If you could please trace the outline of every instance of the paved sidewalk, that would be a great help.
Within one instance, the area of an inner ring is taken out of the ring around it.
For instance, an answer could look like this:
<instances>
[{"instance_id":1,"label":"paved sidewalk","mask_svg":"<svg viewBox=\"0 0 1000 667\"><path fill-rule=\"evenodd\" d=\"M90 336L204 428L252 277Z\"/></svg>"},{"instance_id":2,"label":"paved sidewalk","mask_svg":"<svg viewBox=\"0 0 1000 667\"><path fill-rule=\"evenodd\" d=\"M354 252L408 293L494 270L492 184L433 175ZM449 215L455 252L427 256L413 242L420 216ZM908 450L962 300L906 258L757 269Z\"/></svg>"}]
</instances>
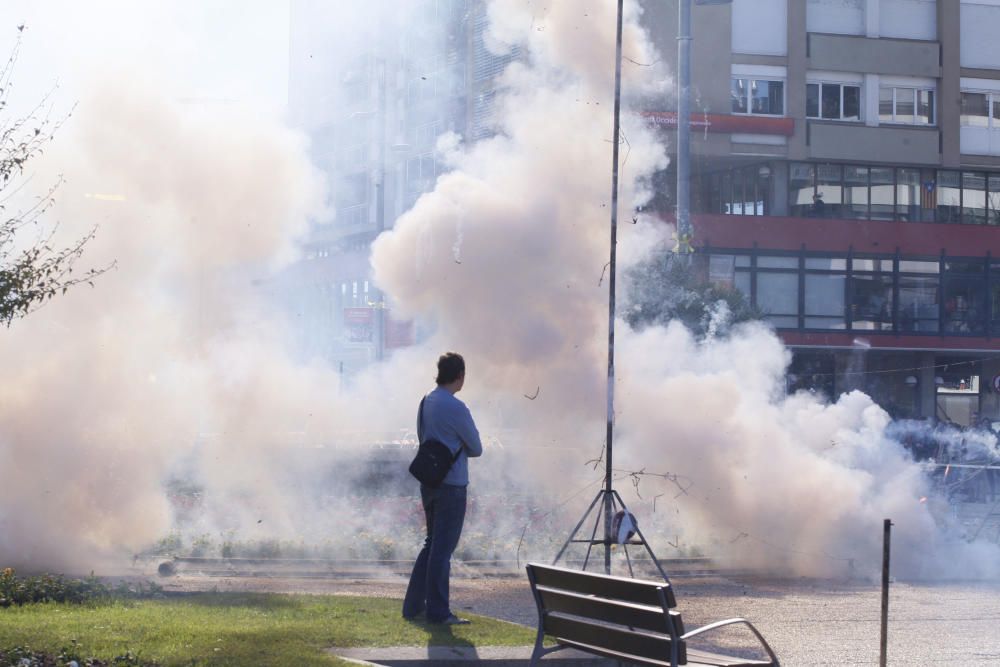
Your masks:
<instances>
[{"instance_id":1,"label":"paved sidewalk","mask_svg":"<svg viewBox=\"0 0 1000 667\"><path fill-rule=\"evenodd\" d=\"M779 580L745 576L673 578L679 608L689 629L724 618L743 616L755 624L771 644L784 667L832 665L878 665L881 590L877 584L809 579ZM920 667L933 664L973 666L1000 665L1000 583L919 583L895 582L890 593L888 657L889 665ZM249 590L283 592L351 594L402 599L406 584L405 577L388 577L376 580L232 578L177 577L163 581L167 590ZM452 578L453 609L498 618L534 627L537 620L534 602L525 577L494 577L486 578Z\"/></svg>"}]
</instances>

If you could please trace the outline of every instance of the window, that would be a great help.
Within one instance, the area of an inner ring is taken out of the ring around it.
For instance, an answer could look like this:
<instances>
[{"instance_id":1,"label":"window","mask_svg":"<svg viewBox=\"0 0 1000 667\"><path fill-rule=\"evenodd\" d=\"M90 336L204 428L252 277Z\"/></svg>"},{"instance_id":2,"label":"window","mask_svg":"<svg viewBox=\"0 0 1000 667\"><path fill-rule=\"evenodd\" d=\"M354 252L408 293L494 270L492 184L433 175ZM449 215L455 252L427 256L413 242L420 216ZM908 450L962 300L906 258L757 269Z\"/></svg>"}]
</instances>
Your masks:
<instances>
[{"instance_id":1,"label":"window","mask_svg":"<svg viewBox=\"0 0 1000 667\"><path fill-rule=\"evenodd\" d=\"M879 92L879 121L885 123L893 123L923 125L935 125L935 98L934 90L909 87L882 87Z\"/></svg>"},{"instance_id":2,"label":"window","mask_svg":"<svg viewBox=\"0 0 1000 667\"><path fill-rule=\"evenodd\" d=\"M940 170L937 173L936 194L936 221L946 223L957 223L961 221L961 172Z\"/></svg>"},{"instance_id":3,"label":"window","mask_svg":"<svg viewBox=\"0 0 1000 667\"><path fill-rule=\"evenodd\" d=\"M992 261L990 264L990 295L989 293L991 318L990 331L993 336L1000 335L1000 261Z\"/></svg>"},{"instance_id":4,"label":"window","mask_svg":"<svg viewBox=\"0 0 1000 667\"><path fill-rule=\"evenodd\" d=\"M407 160L406 167L406 175L407 187L410 192L426 192L433 184L437 175L437 164L433 153L427 153L422 155L413 157Z\"/></svg>"},{"instance_id":5,"label":"window","mask_svg":"<svg viewBox=\"0 0 1000 667\"><path fill-rule=\"evenodd\" d=\"M813 197L815 193L815 166L811 163L789 163L789 212L791 216L805 217L811 214L813 204Z\"/></svg>"},{"instance_id":6,"label":"window","mask_svg":"<svg viewBox=\"0 0 1000 667\"><path fill-rule=\"evenodd\" d=\"M805 258L806 272L804 282L804 328L831 329L846 329L845 310L846 258L817 258Z\"/></svg>"},{"instance_id":7,"label":"window","mask_svg":"<svg viewBox=\"0 0 1000 667\"><path fill-rule=\"evenodd\" d=\"M777 327L782 328L798 328L798 277L796 272L760 272L757 277L757 307L764 313L767 320Z\"/></svg>"},{"instance_id":8,"label":"window","mask_svg":"<svg viewBox=\"0 0 1000 667\"><path fill-rule=\"evenodd\" d=\"M881 258L853 258L852 263L852 272L849 285L849 295L851 326L853 330L891 331L893 327L894 300L893 295L893 260Z\"/></svg>"},{"instance_id":9,"label":"window","mask_svg":"<svg viewBox=\"0 0 1000 667\"><path fill-rule=\"evenodd\" d=\"M418 125L413 128L413 137L414 147L416 151L424 152L433 150L437 139L443 130L442 123L438 120Z\"/></svg>"},{"instance_id":10,"label":"window","mask_svg":"<svg viewBox=\"0 0 1000 667\"><path fill-rule=\"evenodd\" d=\"M897 173L896 186L896 215L900 220L909 221L919 221L921 217L921 178L920 171L916 169L899 169Z\"/></svg>"},{"instance_id":11,"label":"window","mask_svg":"<svg viewBox=\"0 0 1000 667\"><path fill-rule=\"evenodd\" d=\"M848 120L857 121L861 119L861 99L860 86L851 84L831 83L807 83L807 117L837 120Z\"/></svg>"},{"instance_id":12,"label":"window","mask_svg":"<svg viewBox=\"0 0 1000 667\"><path fill-rule=\"evenodd\" d=\"M960 149L962 153L981 155L1000 155L1000 91L980 90L962 90L960 100ZM973 79L962 79L962 85L988 85L985 81Z\"/></svg>"},{"instance_id":13,"label":"window","mask_svg":"<svg viewBox=\"0 0 1000 667\"><path fill-rule=\"evenodd\" d=\"M771 168L765 164L758 164L703 176L696 189L700 208L715 213L743 215L766 215L770 214Z\"/></svg>"},{"instance_id":14,"label":"window","mask_svg":"<svg viewBox=\"0 0 1000 667\"><path fill-rule=\"evenodd\" d=\"M899 296L899 331L904 332L939 332L939 287L940 283L939 272L940 266L938 261L900 260L898 292Z\"/></svg>"},{"instance_id":15,"label":"window","mask_svg":"<svg viewBox=\"0 0 1000 667\"><path fill-rule=\"evenodd\" d=\"M868 219L869 215L868 206L868 188L869 168L864 166L844 166L844 197L843 218Z\"/></svg>"},{"instance_id":16,"label":"window","mask_svg":"<svg viewBox=\"0 0 1000 667\"><path fill-rule=\"evenodd\" d=\"M794 217L831 217L847 219L892 220L957 224L1000 225L1000 172L917 169L845 164L790 162L788 178L788 214Z\"/></svg>"},{"instance_id":17,"label":"window","mask_svg":"<svg viewBox=\"0 0 1000 667\"><path fill-rule=\"evenodd\" d=\"M799 293L798 256L765 256L757 257L756 296L756 305L764 314L767 320L778 328L798 328Z\"/></svg>"},{"instance_id":18,"label":"window","mask_svg":"<svg viewBox=\"0 0 1000 667\"><path fill-rule=\"evenodd\" d=\"M715 285L726 288L733 288L739 291L749 303L751 290L750 285L750 259L749 255L714 254L709 256L709 280Z\"/></svg>"},{"instance_id":19,"label":"window","mask_svg":"<svg viewBox=\"0 0 1000 667\"><path fill-rule=\"evenodd\" d=\"M962 222L969 224L985 224L987 219L986 200L986 174L981 172L962 172Z\"/></svg>"},{"instance_id":20,"label":"window","mask_svg":"<svg viewBox=\"0 0 1000 667\"><path fill-rule=\"evenodd\" d=\"M888 255L833 256L808 253L784 254L738 254L737 250L707 255L705 265L711 283L740 291L770 323L778 328L918 334L983 336L1000 334L1000 260L991 260L985 257L905 258Z\"/></svg>"},{"instance_id":21,"label":"window","mask_svg":"<svg viewBox=\"0 0 1000 667\"><path fill-rule=\"evenodd\" d=\"M961 92L961 125L968 127L990 127L990 100L993 94L989 93Z\"/></svg>"},{"instance_id":22,"label":"window","mask_svg":"<svg viewBox=\"0 0 1000 667\"><path fill-rule=\"evenodd\" d=\"M819 164L817 168L817 195L818 199L814 205L815 217L841 217L843 200L843 186L842 167L838 164Z\"/></svg>"},{"instance_id":23,"label":"window","mask_svg":"<svg viewBox=\"0 0 1000 667\"><path fill-rule=\"evenodd\" d=\"M865 274L857 273L851 277L851 302L852 330L882 330L887 331L892 329L893 296L892 275Z\"/></svg>"},{"instance_id":24,"label":"window","mask_svg":"<svg viewBox=\"0 0 1000 667\"><path fill-rule=\"evenodd\" d=\"M888 168L871 167L870 172L871 191L870 196L870 220L894 220L894 169Z\"/></svg>"},{"instance_id":25,"label":"window","mask_svg":"<svg viewBox=\"0 0 1000 667\"><path fill-rule=\"evenodd\" d=\"M784 115L784 81L750 78L734 77L731 81L731 96L732 112L738 114L775 115Z\"/></svg>"},{"instance_id":26,"label":"window","mask_svg":"<svg viewBox=\"0 0 1000 667\"><path fill-rule=\"evenodd\" d=\"M985 327L986 283L985 265L983 260L949 260L944 263L943 297L944 311L944 333L963 333L983 335Z\"/></svg>"},{"instance_id":27,"label":"window","mask_svg":"<svg viewBox=\"0 0 1000 667\"><path fill-rule=\"evenodd\" d=\"M996 225L1000 224L1000 174L988 174L987 179L987 184L988 188L987 197L988 213L986 223L992 225Z\"/></svg>"}]
</instances>

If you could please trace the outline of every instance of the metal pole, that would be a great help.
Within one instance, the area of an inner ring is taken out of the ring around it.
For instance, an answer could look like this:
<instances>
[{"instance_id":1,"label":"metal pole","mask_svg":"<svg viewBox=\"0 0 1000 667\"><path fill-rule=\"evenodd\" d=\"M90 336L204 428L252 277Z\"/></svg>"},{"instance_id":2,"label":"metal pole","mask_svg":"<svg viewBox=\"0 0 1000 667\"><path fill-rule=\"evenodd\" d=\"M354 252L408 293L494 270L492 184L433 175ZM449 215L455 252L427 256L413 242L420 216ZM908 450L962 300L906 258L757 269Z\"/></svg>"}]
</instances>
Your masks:
<instances>
[{"instance_id":1,"label":"metal pole","mask_svg":"<svg viewBox=\"0 0 1000 667\"><path fill-rule=\"evenodd\" d=\"M376 60L379 92L377 120L379 124L378 135L378 175L376 209L376 237L382 234L385 228L386 180L386 137L387 103L386 61L382 58ZM385 341L384 342L385 328L384 314L385 310L384 294L376 287L374 291L375 303L375 333L376 361L382 361L384 357Z\"/></svg>"},{"instance_id":2,"label":"metal pole","mask_svg":"<svg viewBox=\"0 0 1000 667\"><path fill-rule=\"evenodd\" d=\"M890 552L891 534L891 528L892 524L890 519L884 519L884 535L882 577L881 620L880 649L880 658L879 663L880 667L886 667L887 661L887 633L889 593Z\"/></svg>"},{"instance_id":3,"label":"metal pole","mask_svg":"<svg viewBox=\"0 0 1000 667\"><path fill-rule=\"evenodd\" d=\"M678 68L677 91L678 104L677 119L677 166L676 205L677 245L674 251L681 256L691 252L692 230L690 219L690 58L691 34L691 0L679 0L678 5L679 9L678 32Z\"/></svg>"},{"instance_id":4,"label":"metal pole","mask_svg":"<svg viewBox=\"0 0 1000 667\"><path fill-rule=\"evenodd\" d=\"M616 265L616 250L618 199L620 122L620 106L622 43L623 0L618 0L617 12L615 77L613 124L613 159L612 174L610 251L609 274L609 327L608 350L607 404L605 489L604 494L604 523L605 571L607 575L611 572L612 517L613 511L612 494L613 429L614 407L614 360Z\"/></svg>"}]
</instances>

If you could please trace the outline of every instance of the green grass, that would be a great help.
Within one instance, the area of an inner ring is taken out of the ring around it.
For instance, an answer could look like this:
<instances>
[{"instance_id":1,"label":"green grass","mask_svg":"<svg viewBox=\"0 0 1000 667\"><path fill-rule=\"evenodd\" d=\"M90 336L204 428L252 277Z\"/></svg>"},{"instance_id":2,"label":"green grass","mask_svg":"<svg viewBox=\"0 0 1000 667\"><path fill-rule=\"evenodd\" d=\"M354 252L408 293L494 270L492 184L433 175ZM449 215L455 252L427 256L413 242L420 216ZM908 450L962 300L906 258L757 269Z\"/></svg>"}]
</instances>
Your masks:
<instances>
[{"instance_id":1,"label":"green grass","mask_svg":"<svg viewBox=\"0 0 1000 667\"><path fill-rule=\"evenodd\" d=\"M243 665L268 666L344 664L326 654L325 649L333 647L367 647L449 645L499 646L530 645L534 640L534 631L502 621L470 615L473 624L448 628L402 620L399 600L338 596L203 593L155 600L131 600L79 605L58 603L36 604L0 609L0 648L25 647L56 656L66 646L81 656L108 660L129 650L143 661L165 665Z\"/></svg>"}]
</instances>

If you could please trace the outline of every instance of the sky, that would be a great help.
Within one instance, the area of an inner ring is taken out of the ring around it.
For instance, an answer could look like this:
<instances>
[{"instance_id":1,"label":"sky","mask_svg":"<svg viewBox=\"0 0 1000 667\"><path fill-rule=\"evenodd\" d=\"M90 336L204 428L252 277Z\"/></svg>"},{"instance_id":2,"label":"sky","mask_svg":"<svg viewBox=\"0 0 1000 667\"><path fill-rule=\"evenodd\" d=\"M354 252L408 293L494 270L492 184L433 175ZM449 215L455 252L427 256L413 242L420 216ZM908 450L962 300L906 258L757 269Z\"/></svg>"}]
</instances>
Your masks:
<instances>
[{"instance_id":1,"label":"sky","mask_svg":"<svg viewBox=\"0 0 1000 667\"><path fill-rule=\"evenodd\" d=\"M96 77L117 69L141 70L140 76L158 82L174 99L190 104L239 104L273 114L282 114L287 102L288 24L288 0L215 0L206 3L195 0L172 0L168 2L109 0L78 2L71 0L6 0L0 4L0 50L9 50L23 24L22 49L15 81L17 93L14 104L30 104L58 83L61 101L79 102L87 85Z\"/></svg>"}]
</instances>

